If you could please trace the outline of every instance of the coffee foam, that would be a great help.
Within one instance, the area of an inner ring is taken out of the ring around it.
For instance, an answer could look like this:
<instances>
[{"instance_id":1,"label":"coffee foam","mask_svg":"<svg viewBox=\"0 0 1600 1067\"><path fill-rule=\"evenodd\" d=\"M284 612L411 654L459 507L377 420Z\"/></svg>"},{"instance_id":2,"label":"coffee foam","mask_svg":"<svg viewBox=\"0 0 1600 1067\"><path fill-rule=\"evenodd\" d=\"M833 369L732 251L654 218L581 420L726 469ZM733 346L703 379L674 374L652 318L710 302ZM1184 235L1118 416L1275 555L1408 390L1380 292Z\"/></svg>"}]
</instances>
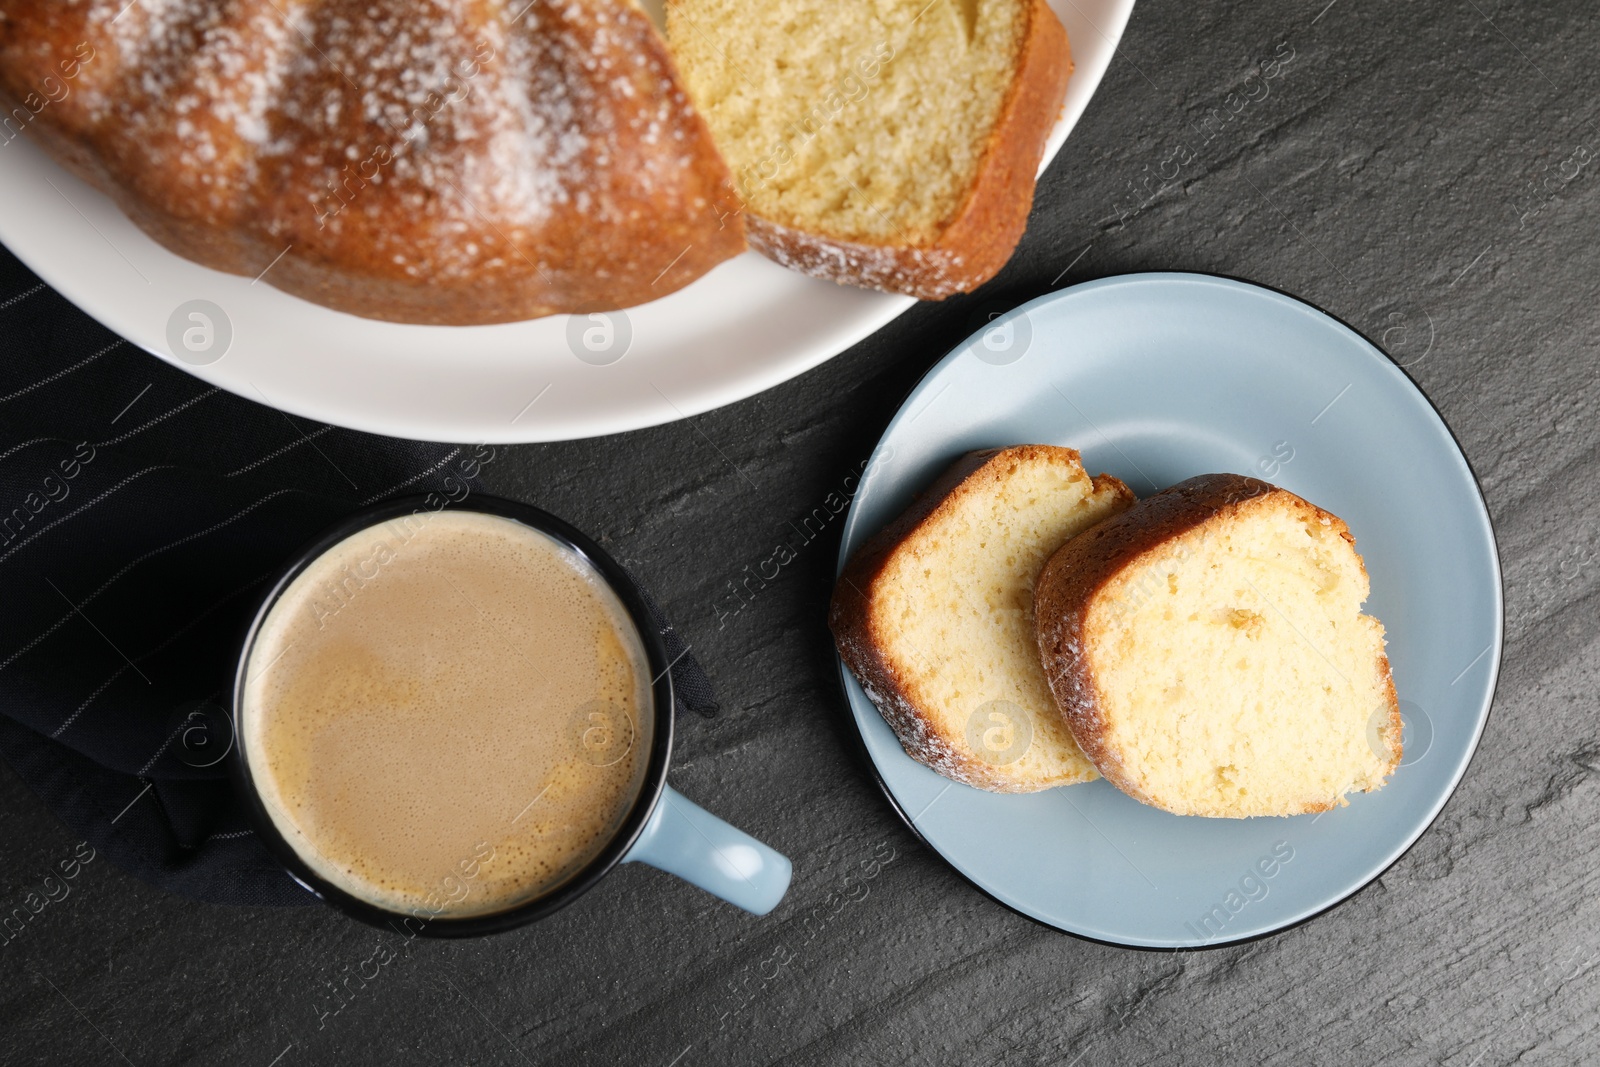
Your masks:
<instances>
[{"instance_id":1,"label":"coffee foam","mask_svg":"<svg viewBox=\"0 0 1600 1067\"><path fill-rule=\"evenodd\" d=\"M333 547L293 581L268 614L249 656L242 730L250 771L274 824L312 870L347 893L391 910L453 917L494 913L541 895L577 873L606 845L640 792L653 734L651 679L642 643L621 602L588 560L540 532L503 517L461 510L395 519L357 533Z\"/></svg>"}]
</instances>

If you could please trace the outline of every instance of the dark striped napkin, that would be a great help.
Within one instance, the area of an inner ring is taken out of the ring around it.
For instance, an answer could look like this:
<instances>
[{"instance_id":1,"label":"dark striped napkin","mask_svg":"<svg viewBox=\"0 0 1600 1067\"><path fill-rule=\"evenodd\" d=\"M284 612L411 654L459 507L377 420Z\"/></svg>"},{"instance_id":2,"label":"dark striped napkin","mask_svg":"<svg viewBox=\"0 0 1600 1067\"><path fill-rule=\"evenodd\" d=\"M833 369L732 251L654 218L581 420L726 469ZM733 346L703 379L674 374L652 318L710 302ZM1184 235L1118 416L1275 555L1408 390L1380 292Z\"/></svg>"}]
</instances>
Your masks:
<instances>
[{"instance_id":1,"label":"dark striped napkin","mask_svg":"<svg viewBox=\"0 0 1600 1067\"><path fill-rule=\"evenodd\" d=\"M256 840L226 781L227 708L235 643L270 578L298 547L360 505L403 493L476 491L475 476L493 449L392 440L293 417L210 386L139 350L94 322L0 250L0 599L0 754L77 835L147 881L196 899L237 904L291 904L309 901Z\"/></svg>"}]
</instances>

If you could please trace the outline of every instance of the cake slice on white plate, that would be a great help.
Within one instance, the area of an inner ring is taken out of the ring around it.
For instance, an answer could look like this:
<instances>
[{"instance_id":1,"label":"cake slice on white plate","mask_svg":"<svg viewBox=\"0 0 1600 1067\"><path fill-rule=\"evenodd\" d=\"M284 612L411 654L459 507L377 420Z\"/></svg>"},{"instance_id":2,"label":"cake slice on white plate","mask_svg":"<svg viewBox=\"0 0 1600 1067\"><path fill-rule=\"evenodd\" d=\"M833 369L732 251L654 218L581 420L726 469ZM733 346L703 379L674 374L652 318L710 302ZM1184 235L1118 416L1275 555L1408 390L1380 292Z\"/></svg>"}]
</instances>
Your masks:
<instances>
[{"instance_id":1,"label":"cake slice on white plate","mask_svg":"<svg viewBox=\"0 0 1600 1067\"><path fill-rule=\"evenodd\" d=\"M680 75L734 175L752 247L782 264L814 276L933 300L974 289L1004 266L1024 231L1046 142L1060 115L1072 64L1066 32L1044 0L889 0L852 4L816 0L665 0L667 35Z\"/></svg>"}]
</instances>

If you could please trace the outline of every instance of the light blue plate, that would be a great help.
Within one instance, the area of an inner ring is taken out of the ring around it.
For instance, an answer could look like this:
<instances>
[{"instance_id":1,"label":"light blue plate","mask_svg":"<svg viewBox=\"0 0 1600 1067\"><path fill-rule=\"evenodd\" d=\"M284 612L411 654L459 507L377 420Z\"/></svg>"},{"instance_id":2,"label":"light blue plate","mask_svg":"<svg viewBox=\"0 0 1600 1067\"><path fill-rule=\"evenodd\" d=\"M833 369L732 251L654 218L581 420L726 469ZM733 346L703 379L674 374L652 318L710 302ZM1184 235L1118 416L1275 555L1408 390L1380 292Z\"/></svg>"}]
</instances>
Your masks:
<instances>
[{"instance_id":1,"label":"light blue plate","mask_svg":"<svg viewBox=\"0 0 1600 1067\"><path fill-rule=\"evenodd\" d=\"M1263 477L1343 517L1351 527L1370 574L1372 593L1365 610L1382 620L1406 726L1404 762L1385 788L1318 816L1229 820L1174 816L1131 800L1104 781L1025 795L995 795L953 783L910 759L853 678L841 667L850 707L886 793L916 833L980 889L1028 916L1076 935L1131 946L1171 948L1223 944L1279 931L1339 903L1385 871L1431 824L1465 772L1488 715L1502 648L1502 588L1493 532L1475 478L1444 422L1416 387L1384 354L1348 327L1304 303L1256 286L1211 276L1165 273L1107 278L1048 295L1000 317L935 365L888 426L858 491L844 530L840 562L903 509L951 460L968 450L1027 442L1077 447L1091 473L1110 471L1142 497L1199 473L1234 472Z\"/></svg>"}]
</instances>

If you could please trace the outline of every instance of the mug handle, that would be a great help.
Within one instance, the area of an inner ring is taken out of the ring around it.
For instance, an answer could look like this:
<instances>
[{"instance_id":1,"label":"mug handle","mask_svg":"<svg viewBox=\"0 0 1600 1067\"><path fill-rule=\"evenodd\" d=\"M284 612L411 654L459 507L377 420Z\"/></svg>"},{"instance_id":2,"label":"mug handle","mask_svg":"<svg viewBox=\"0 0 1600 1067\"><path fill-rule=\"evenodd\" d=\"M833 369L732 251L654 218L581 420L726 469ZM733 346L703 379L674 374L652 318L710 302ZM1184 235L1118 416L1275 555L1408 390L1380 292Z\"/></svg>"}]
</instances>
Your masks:
<instances>
[{"instance_id":1,"label":"mug handle","mask_svg":"<svg viewBox=\"0 0 1600 1067\"><path fill-rule=\"evenodd\" d=\"M787 892L793 868L788 858L689 801L666 784L660 800L635 843L622 862L641 862L676 876L755 915L767 915Z\"/></svg>"}]
</instances>

